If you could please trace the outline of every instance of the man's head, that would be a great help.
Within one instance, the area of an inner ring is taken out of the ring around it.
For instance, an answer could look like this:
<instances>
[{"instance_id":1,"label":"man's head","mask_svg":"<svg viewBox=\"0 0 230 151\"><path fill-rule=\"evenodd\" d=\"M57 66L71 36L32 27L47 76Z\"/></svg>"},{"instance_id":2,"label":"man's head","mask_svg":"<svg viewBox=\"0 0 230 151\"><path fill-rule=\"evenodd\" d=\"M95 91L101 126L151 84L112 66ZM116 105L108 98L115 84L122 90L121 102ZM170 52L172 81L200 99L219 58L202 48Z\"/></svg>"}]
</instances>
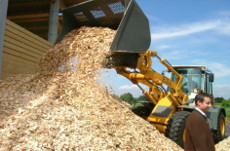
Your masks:
<instances>
[{"instance_id":1,"label":"man's head","mask_svg":"<svg viewBox=\"0 0 230 151\"><path fill-rule=\"evenodd\" d=\"M203 112L207 112L208 111L211 106L212 108L212 96L208 94L204 93L200 93L196 95L195 100L196 107L203 111Z\"/></svg>"}]
</instances>

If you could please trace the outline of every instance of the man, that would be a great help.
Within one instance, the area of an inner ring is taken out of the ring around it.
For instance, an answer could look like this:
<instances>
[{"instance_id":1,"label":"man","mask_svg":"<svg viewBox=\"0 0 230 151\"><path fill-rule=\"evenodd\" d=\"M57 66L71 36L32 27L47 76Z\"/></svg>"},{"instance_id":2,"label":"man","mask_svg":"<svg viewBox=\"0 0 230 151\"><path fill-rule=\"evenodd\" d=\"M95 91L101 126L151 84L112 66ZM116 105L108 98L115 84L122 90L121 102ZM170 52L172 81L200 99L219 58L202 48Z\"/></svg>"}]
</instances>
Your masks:
<instances>
[{"instance_id":1,"label":"man","mask_svg":"<svg viewBox=\"0 0 230 151\"><path fill-rule=\"evenodd\" d=\"M187 82L185 82L182 86L182 87L185 93L186 92L187 93L191 91L192 92L194 92L194 89L198 89L199 88L197 83L192 79L192 76L189 76Z\"/></svg>"},{"instance_id":2,"label":"man","mask_svg":"<svg viewBox=\"0 0 230 151\"><path fill-rule=\"evenodd\" d=\"M199 93L201 94L196 95L195 100L196 107L192 113L191 113L186 122L185 131L185 141L184 145L185 151L215 151L214 141L212 136L210 128L207 120L207 116L206 113L212 105L212 98L210 95L203 93Z\"/></svg>"}]
</instances>

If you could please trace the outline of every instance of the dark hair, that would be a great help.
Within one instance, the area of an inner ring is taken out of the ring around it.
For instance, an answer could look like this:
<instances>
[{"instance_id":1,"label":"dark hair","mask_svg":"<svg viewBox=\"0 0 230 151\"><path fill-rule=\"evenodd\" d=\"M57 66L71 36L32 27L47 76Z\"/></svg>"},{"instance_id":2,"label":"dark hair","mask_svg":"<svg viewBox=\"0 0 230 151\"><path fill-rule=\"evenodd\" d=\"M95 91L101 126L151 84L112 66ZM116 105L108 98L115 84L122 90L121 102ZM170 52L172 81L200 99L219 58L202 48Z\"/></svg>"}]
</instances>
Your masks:
<instances>
[{"instance_id":1,"label":"dark hair","mask_svg":"<svg viewBox=\"0 0 230 151\"><path fill-rule=\"evenodd\" d=\"M212 101L213 99L212 95L205 93L200 93L196 95L195 100L195 102L196 106L198 101L203 102L204 102L204 98L207 97L211 99Z\"/></svg>"}]
</instances>

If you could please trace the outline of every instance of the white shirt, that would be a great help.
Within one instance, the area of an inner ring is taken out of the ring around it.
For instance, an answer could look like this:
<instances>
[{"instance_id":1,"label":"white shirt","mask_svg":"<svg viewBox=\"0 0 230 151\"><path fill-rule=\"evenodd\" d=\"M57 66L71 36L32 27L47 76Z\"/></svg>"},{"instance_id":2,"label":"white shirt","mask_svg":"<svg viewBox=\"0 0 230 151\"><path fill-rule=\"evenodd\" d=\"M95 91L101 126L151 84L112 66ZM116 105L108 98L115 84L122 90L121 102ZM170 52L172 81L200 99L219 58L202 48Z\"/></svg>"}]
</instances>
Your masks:
<instances>
[{"instance_id":1,"label":"white shirt","mask_svg":"<svg viewBox=\"0 0 230 151\"><path fill-rule=\"evenodd\" d=\"M206 117L208 116L203 112L203 111L196 107L195 109L200 112L200 113Z\"/></svg>"}]
</instances>

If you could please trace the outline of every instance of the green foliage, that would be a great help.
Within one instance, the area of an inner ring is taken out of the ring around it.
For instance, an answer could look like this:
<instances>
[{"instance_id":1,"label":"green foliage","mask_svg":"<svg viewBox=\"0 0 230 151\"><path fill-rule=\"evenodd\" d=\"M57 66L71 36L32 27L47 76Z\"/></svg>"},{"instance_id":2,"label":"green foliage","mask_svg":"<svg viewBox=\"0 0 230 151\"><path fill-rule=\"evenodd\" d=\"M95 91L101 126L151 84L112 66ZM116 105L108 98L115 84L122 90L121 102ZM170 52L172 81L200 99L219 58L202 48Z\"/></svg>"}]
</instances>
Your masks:
<instances>
[{"instance_id":1,"label":"green foliage","mask_svg":"<svg viewBox=\"0 0 230 151\"><path fill-rule=\"evenodd\" d=\"M229 108L225 108L226 111L227 123L230 124L230 106Z\"/></svg>"},{"instance_id":2,"label":"green foliage","mask_svg":"<svg viewBox=\"0 0 230 151\"><path fill-rule=\"evenodd\" d=\"M216 103L215 102L214 107L220 107L224 108L226 112L227 122L229 125L230 123L230 100L223 100L222 103Z\"/></svg>"},{"instance_id":3,"label":"green foliage","mask_svg":"<svg viewBox=\"0 0 230 151\"><path fill-rule=\"evenodd\" d=\"M222 104L221 105L225 108L230 108L230 100L226 100L222 101Z\"/></svg>"},{"instance_id":4,"label":"green foliage","mask_svg":"<svg viewBox=\"0 0 230 151\"><path fill-rule=\"evenodd\" d=\"M143 95L142 95L137 98L138 102L143 101L148 101L148 99Z\"/></svg>"},{"instance_id":5,"label":"green foliage","mask_svg":"<svg viewBox=\"0 0 230 151\"><path fill-rule=\"evenodd\" d=\"M125 93L121 95L120 98L121 99L126 102L134 106L135 105L137 105L139 103L140 106L141 104L138 102L144 101L148 101L148 99L143 95L142 95L137 98L133 97L134 96L130 93Z\"/></svg>"},{"instance_id":6,"label":"green foliage","mask_svg":"<svg viewBox=\"0 0 230 151\"><path fill-rule=\"evenodd\" d=\"M223 97L216 97L215 99L214 97L215 103L221 103L225 100L224 99Z\"/></svg>"},{"instance_id":7,"label":"green foliage","mask_svg":"<svg viewBox=\"0 0 230 151\"><path fill-rule=\"evenodd\" d=\"M133 97L134 96L130 93L125 93L121 95L120 98L121 99L126 102L132 105L135 105L137 103L137 99Z\"/></svg>"}]
</instances>

